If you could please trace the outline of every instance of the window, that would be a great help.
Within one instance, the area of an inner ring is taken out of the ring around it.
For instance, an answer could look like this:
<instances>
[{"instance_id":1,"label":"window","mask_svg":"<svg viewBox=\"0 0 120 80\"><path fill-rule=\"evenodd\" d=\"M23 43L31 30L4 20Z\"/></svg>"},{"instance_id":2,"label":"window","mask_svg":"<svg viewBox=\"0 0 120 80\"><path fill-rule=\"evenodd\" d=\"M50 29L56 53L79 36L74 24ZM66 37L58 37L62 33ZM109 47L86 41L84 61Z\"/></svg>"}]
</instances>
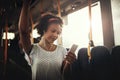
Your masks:
<instances>
[{"instance_id":1,"label":"window","mask_svg":"<svg viewBox=\"0 0 120 80\"><path fill-rule=\"evenodd\" d=\"M68 24L66 25L64 25L63 29L62 38L63 46L67 48L69 48L73 45L71 44L76 44L80 47L77 49L80 49L82 47L86 47L88 46L89 38L88 34L89 32L89 18L88 7L86 7L84 8L79 10L75 12L70 14L67 16L68 20ZM92 7L92 32L93 40L95 45L103 45L103 37L102 26L101 15L100 8L100 4L98 1L95 6Z\"/></svg>"}]
</instances>

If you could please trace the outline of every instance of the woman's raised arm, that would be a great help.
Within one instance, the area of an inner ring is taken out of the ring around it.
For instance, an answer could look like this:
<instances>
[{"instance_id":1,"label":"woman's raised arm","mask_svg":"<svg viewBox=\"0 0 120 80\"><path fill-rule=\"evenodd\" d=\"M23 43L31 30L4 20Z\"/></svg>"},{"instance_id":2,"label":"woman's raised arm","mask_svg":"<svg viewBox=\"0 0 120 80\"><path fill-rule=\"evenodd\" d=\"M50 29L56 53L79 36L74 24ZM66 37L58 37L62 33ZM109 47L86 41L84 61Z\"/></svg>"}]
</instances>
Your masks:
<instances>
[{"instance_id":1,"label":"woman's raised arm","mask_svg":"<svg viewBox=\"0 0 120 80\"><path fill-rule=\"evenodd\" d=\"M30 4L30 0L23 0L23 4L20 15L18 28L19 30L20 38L22 46L24 50L27 54L29 54L32 47L31 39L31 35L29 34L31 34L31 30L29 29L31 29L29 25L29 19L30 5L29 7Z\"/></svg>"}]
</instances>

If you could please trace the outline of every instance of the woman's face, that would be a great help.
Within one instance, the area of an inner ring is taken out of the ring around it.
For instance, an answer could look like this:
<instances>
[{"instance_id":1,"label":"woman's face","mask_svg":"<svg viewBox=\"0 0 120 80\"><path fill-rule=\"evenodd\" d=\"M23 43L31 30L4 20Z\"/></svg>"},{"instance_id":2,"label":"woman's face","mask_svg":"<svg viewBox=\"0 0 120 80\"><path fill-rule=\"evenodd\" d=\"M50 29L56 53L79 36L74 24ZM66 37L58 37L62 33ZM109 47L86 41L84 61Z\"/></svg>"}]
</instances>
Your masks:
<instances>
[{"instance_id":1,"label":"woman's face","mask_svg":"<svg viewBox=\"0 0 120 80\"><path fill-rule=\"evenodd\" d=\"M54 23L50 25L49 25L47 30L44 34L44 38L46 42L47 41L49 43L53 43L58 37L61 33L62 29L62 27L58 24L54 24Z\"/></svg>"}]
</instances>

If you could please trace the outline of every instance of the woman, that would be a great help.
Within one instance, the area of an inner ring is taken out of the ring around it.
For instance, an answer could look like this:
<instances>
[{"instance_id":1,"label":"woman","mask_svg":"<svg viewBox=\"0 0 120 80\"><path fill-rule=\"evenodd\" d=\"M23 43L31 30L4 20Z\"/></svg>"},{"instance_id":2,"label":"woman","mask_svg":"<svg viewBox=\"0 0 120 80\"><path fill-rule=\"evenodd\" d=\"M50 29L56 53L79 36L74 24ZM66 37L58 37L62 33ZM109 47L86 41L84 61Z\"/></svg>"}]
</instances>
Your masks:
<instances>
[{"instance_id":1,"label":"woman","mask_svg":"<svg viewBox=\"0 0 120 80\"><path fill-rule=\"evenodd\" d=\"M63 73L64 70L65 72L66 67L64 67L64 65L66 61L70 64L76 59L76 56L73 54L67 54L67 53L66 49L61 46L57 45L54 44L54 42L58 37L62 31L62 22L61 18L58 17L50 14L42 16L41 19L39 26L37 27L38 31L38 32L41 36L41 40L36 44L32 44L30 34L30 29L28 25L29 13L29 9L30 1L28 0L24 0L23 5L20 16L19 25L20 39L22 43L22 46L29 57L32 69L32 79L35 80L62 80L62 76L61 69ZM70 66L69 64L68 67Z\"/></svg>"}]
</instances>

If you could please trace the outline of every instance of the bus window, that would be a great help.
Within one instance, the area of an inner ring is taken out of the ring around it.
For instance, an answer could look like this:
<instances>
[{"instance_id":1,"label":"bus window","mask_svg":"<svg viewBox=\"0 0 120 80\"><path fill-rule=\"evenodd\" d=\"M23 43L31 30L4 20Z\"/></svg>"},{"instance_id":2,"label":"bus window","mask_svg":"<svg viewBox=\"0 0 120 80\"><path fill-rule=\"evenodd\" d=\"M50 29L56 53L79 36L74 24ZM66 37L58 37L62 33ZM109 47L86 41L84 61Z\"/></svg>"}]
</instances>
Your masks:
<instances>
[{"instance_id":1,"label":"bus window","mask_svg":"<svg viewBox=\"0 0 120 80\"><path fill-rule=\"evenodd\" d=\"M120 35L120 30L119 32L120 28L120 14L119 9L120 11L120 5L117 4L120 4L120 0L111 0L112 11L113 21L113 25L114 33L115 45L120 45L120 37L117 36Z\"/></svg>"},{"instance_id":2,"label":"bus window","mask_svg":"<svg viewBox=\"0 0 120 80\"><path fill-rule=\"evenodd\" d=\"M70 14L67 16L68 24L64 25L63 30L62 36L63 42L63 46L69 48L73 43L74 45L74 43L79 45L79 48L83 47L87 47L88 46L89 38L88 34L89 32L89 18L88 7L86 7ZM92 7L92 27L93 39L95 46L98 45L103 45L103 38L102 25L101 18L100 3L98 2L94 4L98 4Z\"/></svg>"}]
</instances>

